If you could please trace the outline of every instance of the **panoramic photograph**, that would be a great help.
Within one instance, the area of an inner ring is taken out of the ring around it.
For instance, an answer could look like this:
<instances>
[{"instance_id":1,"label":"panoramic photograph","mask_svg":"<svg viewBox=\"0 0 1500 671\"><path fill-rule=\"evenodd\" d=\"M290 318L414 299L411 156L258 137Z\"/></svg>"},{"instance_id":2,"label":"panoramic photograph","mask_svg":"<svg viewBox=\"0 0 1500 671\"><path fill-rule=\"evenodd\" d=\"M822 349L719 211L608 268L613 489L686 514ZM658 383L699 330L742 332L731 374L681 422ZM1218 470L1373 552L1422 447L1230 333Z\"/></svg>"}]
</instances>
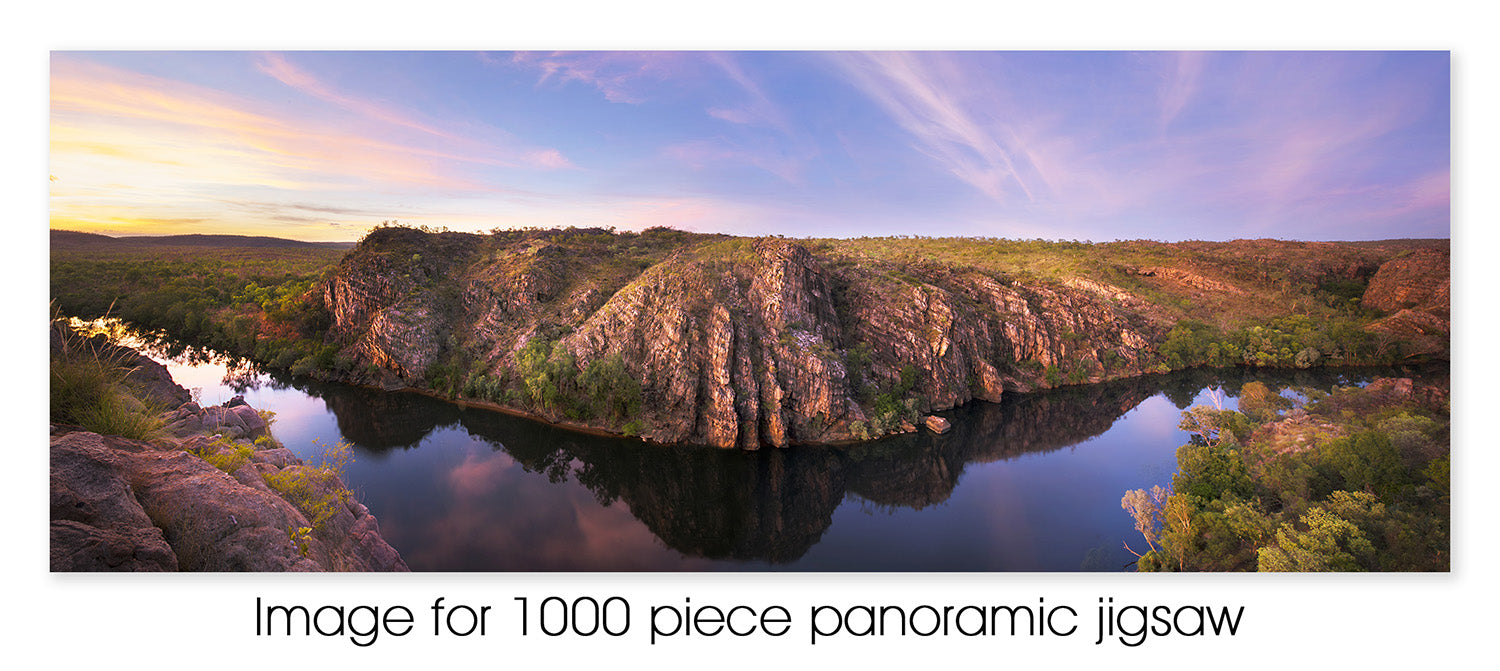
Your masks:
<instances>
[{"instance_id":1,"label":"panoramic photograph","mask_svg":"<svg viewBox=\"0 0 1500 671\"><path fill-rule=\"evenodd\" d=\"M1450 55L1446 52L943 52L52 51L49 65L50 567L53 572L143 571L560 572L1445 572L1450 570Z\"/></svg>"}]
</instances>

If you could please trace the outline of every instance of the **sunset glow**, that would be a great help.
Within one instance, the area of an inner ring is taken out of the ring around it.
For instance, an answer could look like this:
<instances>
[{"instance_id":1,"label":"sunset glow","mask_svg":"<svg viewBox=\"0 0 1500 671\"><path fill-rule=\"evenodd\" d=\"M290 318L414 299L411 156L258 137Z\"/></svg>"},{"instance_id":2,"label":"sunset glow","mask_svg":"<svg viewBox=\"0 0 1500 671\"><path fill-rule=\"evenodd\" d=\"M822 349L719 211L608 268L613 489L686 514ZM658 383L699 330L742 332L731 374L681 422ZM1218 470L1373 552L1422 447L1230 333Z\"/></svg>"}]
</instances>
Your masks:
<instances>
[{"instance_id":1,"label":"sunset glow","mask_svg":"<svg viewBox=\"0 0 1500 671\"><path fill-rule=\"evenodd\" d=\"M310 240L353 240L384 219L471 231L527 226L665 226L726 233L837 236L917 234L1063 239L1366 239L1449 236L1450 90L1448 54L1424 52L1078 53L631 52L501 53L417 52L56 52L51 60L50 226L110 234L238 233Z\"/></svg>"}]
</instances>

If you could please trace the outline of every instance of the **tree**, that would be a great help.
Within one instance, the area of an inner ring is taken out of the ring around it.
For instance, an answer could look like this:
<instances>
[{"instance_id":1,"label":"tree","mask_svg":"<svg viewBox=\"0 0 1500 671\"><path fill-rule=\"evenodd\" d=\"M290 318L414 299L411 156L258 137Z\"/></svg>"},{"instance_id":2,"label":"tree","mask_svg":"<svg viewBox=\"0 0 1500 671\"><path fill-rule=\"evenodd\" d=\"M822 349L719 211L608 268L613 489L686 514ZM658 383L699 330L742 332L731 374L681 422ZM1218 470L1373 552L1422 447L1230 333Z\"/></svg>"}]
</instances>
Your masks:
<instances>
[{"instance_id":1,"label":"tree","mask_svg":"<svg viewBox=\"0 0 1500 671\"><path fill-rule=\"evenodd\" d=\"M1153 487L1149 493L1143 489L1127 491L1121 501L1122 508L1131 514L1135 521L1135 527L1144 537L1150 552L1158 552L1156 543L1162 524L1161 512L1164 504L1169 495L1168 491L1158 485ZM1143 555L1134 551L1127 543L1125 548L1139 558Z\"/></svg>"},{"instance_id":2,"label":"tree","mask_svg":"<svg viewBox=\"0 0 1500 671\"><path fill-rule=\"evenodd\" d=\"M1281 410L1292 407L1292 401L1271 390L1266 384L1258 381L1253 381L1243 385L1240 390L1239 411L1253 421L1260 423L1274 420Z\"/></svg>"},{"instance_id":3,"label":"tree","mask_svg":"<svg viewBox=\"0 0 1500 671\"><path fill-rule=\"evenodd\" d=\"M1277 531L1275 544L1260 549L1258 553L1258 571L1364 571L1375 567L1376 549L1364 530L1349 517L1366 522L1384 517L1384 506L1371 493L1339 491L1334 493L1324 505L1313 508L1301 518L1302 531L1286 523Z\"/></svg>"}]
</instances>

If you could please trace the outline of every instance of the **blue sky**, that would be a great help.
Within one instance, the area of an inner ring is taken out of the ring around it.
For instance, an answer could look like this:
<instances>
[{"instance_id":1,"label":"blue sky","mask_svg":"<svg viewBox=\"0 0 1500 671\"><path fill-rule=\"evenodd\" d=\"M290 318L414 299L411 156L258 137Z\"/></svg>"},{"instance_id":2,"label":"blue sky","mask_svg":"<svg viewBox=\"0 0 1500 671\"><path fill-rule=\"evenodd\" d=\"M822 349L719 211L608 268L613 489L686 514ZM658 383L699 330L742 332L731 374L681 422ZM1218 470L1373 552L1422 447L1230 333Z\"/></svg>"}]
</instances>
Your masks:
<instances>
[{"instance_id":1,"label":"blue sky","mask_svg":"<svg viewBox=\"0 0 1500 671\"><path fill-rule=\"evenodd\" d=\"M747 235L831 236L914 235L1106 240L1275 238L1327 240L1449 236L1450 59L1443 52L724 52L399 52L56 52L52 56L50 162L52 227L117 234L238 233L316 240L353 240L384 219L473 231L522 226L664 226Z\"/></svg>"}]
</instances>

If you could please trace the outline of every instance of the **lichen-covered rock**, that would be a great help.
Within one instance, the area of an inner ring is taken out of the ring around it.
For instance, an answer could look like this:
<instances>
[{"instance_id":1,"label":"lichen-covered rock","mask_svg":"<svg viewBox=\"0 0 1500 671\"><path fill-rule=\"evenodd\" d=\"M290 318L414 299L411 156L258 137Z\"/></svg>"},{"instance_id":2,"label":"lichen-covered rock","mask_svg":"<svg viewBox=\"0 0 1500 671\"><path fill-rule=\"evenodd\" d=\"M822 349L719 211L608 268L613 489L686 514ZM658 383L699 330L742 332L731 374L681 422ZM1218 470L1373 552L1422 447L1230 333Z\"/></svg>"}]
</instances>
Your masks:
<instances>
[{"instance_id":1,"label":"lichen-covered rock","mask_svg":"<svg viewBox=\"0 0 1500 671\"><path fill-rule=\"evenodd\" d=\"M246 404L217 406L202 409L190 401L165 415L168 433L181 438L198 434L220 435L235 439L244 439L252 442L259 438L271 438L269 425L256 409Z\"/></svg>"},{"instance_id":2,"label":"lichen-covered rock","mask_svg":"<svg viewBox=\"0 0 1500 671\"><path fill-rule=\"evenodd\" d=\"M179 567L176 557L163 538L161 530L151 526L137 527L99 527L71 520L53 520L50 524L50 570L57 572L82 572L115 571L141 572L176 571Z\"/></svg>"},{"instance_id":3,"label":"lichen-covered rock","mask_svg":"<svg viewBox=\"0 0 1500 671\"><path fill-rule=\"evenodd\" d=\"M865 435L915 430L916 413L957 406L976 398L997 402L1007 388L1030 389L1060 383L1043 375L1049 366L1076 369L1070 382L1108 379L1141 372L1140 356L1164 325L1114 307L1126 293L1096 283L1079 287L1018 284L976 271L898 279L885 269L827 265L801 242L772 238L743 241L723 256L682 252L635 273L599 282L567 264L559 247L533 238L491 251L464 237L464 253L447 261L445 274L418 271L403 259L416 254L426 264L431 252L421 251L421 234L385 232L367 239L347 257L322 290L337 336L353 344L345 350L363 368L420 387L441 360L472 361L465 375L508 381L514 391L518 352L534 339L556 337L578 368L616 355L642 386L641 436L655 441L746 448L838 441ZM619 430L618 425L526 403L518 391L509 397L517 407L555 419ZM875 413L880 394L899 395L894 401ZM444 303L445 292L461 288L463 299ZM425 238L430 244L446 244L442 234ZM902 379L908 367L920 373L913 380Z\"/></svg>"},{"instance_id":4,"label":"lichen-covered rock","mask_svg":"<svg viewBox=\"0 0 1500 671\"><path fill-rule=\"evenodd\" d=\"M1139 274L1151 277L1159 277L1208 293L1227 294L1237 296L1247 295L1247 291L1228 283L1212 279L1193 272L1177 268L1157 267L1139 269Z\"/></svg>"}]
</instances>

